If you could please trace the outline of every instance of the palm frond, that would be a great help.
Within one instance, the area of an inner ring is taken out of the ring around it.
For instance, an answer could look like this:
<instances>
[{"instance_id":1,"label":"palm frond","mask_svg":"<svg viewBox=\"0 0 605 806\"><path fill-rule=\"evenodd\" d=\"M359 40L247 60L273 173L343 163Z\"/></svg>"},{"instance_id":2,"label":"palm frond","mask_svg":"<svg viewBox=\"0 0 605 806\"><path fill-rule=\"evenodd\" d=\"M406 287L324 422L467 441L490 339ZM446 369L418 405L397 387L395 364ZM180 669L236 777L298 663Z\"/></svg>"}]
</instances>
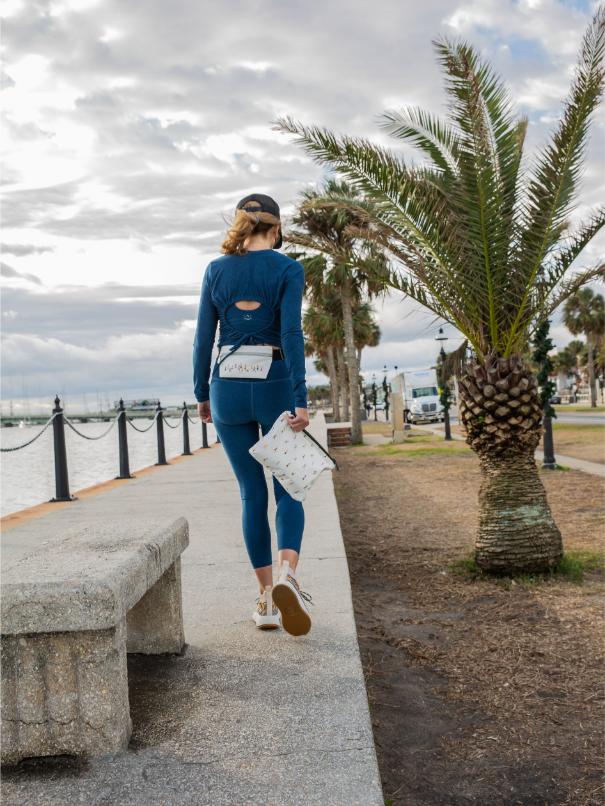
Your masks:
<instances>
[{"instance_id":1,"label":"palm frond","mask_svg":"<svg viewBox=\"0 0 605 806\"><path fill-rule=\"evenodd\" d=\"M581 271L560 283L542 302L540 312L541 318L546 318L552 314L561 304L589 283L597 279L605 281L605 263L602 263L597 266Z\"/></svg>"},{"instance_id":2,"label":"palm frond","mask_svg":"<svg viewBox=\"0 0 605 806\"><path fill-rule=\"evenodd\" d=\"M521 242L515 269L522 277L525 291L509 333L506 349L510 353L526 318L526 309L532 289L547 255L559 241L572 205L580 173L590 119L602 95L604 78L603 57L605 50L605 7L601 6L595 15L584 37L577 69L568 98L565 103L561 120L550 141L542 151L536 164L531 171L523 215Z\"/></svg>"},{"instance_id":3,"label":"palm frond","mask_svg":"<svg viewBox=\"0 0 605 806\"><path fill-rule=\"evenodd\" d=\"M468 338L479 358L492 352L505 357L524 346L532 323L601 270L597 267L565 279L570 266L603 225L604 211L598 210L575 234L565 237L567 218L577 186L589 121L602 92L604 80L602 58L605 51L605 9L598 10L584 39L577 73L559 127L526 180L523 149L528 120L515 118L507 87L469 44L440 41L436 44L445 75L451 113L447 121L415 108L384 112L381 125L394 136L416 147L429 160L410 168L401 156L367 139L337 135L318 126L306 126L288 117L278 119L274 128L290 133L315 161L336 171L349 186L335 184L321 199L308 192L309 205L300 228L312 224L313 240L298 241L303 248L318 248L335 257L350 252L361 268L371 245L386 252L393 264L391 284L458 328ZM339 232L335 246L328 252L325 241L334 239L334 228ZM328 229L313 228L319 220ZM334 218L324 212L332 208Z\"/></svg>"},{"instance_id":4,"label":"palm frond","mask_svg":"<svg viewBox=\"0 0 605 806\"><path fill-rule=\"evenodd\" d=\"M550 264L546 270L547 275L558 281L593 238L605 224L605 205L591 212L587 220L583 222L577 232L570 234L563 242L552 256Z\"/></svg>"},{"instance_id":5,"label":"palm frond","mask_svg":"<svg viewBox=\"0 0 605 806\"><path fill-rule=\"evenodd\" d=\"M382 114L378 125L394 137L407 141L424 152L432 161L434 167L444 172L455 174L457 170L458 137L453 129L445 122L435 117L425 110L417 107L408 107L402 113L395 110L386 110Z\"/></svg>"}]
</instances>

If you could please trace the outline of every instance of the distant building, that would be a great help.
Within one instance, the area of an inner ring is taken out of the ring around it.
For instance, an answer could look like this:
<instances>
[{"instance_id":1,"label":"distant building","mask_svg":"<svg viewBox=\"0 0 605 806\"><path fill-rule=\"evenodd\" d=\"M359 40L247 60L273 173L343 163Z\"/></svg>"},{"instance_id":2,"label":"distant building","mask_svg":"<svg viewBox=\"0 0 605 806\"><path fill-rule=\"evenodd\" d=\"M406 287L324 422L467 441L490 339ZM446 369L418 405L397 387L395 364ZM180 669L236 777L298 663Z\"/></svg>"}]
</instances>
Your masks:
<instances>
[{"instance_id":1,"label":"distant building","mask_svg":"<svg viewBox=\"0 0 605 806\"><path fill-rule=\"evenodd\" d=\"M137 399L133 400L124 400L123 402L126 410L135 411L154 411L159 403L159 399ZM119 401L114 401L112 406L113 410L117 410L119 405Z\"/></svg>"}]
</instances>

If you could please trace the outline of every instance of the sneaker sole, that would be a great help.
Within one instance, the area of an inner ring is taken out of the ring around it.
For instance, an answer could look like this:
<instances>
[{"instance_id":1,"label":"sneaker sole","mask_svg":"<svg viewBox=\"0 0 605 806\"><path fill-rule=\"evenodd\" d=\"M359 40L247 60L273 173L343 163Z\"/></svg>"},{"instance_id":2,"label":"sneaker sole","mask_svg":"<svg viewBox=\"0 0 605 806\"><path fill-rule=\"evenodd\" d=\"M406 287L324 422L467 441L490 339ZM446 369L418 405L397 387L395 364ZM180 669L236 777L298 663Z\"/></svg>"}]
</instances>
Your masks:
<instances>
[{"instance_id":1,"label":"sneaker sole","mask_svg":"<svg viewBox=\"0 0 605 806\"><path fill-rule=\"evenodd\" d=\"M273 589L273 600L281 612L283 628L292 635L298 636L307 634L311 628L311 619L309 615L301 605L295 592L287 584L277 583Z\"/></svg>"},{"instance_id":2,"label":"sneaker sole","mask_svg":"<svg viewBox=\"0 0 605 806\"><path fill-rule=\"evenodd\" d=\"M263 621L268 617L262 617L258 620L254 619L257 629L270 630L277 629L280 627L280 623L272 620Z\"/></svg>"}]
</instances>

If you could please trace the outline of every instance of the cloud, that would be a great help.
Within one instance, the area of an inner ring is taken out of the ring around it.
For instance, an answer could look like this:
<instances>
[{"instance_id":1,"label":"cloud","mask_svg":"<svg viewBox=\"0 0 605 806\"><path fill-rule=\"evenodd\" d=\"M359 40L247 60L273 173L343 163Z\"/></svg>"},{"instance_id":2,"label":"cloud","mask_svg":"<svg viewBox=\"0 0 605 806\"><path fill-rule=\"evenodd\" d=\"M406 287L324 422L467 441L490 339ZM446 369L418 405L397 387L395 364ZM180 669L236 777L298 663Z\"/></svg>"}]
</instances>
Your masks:
<instances>
[{"instance_id":1,"label":"cloud","mask_svg":"<svg viewBox=\"0 0 605 806\"><path fill-rule=\"evenodd\" d=\"M190 321L194 320L203 266L218 252L227 217L240 197L256 190L276 196L287 219L301 190L320 181L327 174L285 135L271 130L271 122L280 114L400 148L377 127L377 117L385 108L416 104L444 113L442 81L430 41L440 34L472 40L506 78L520 110L530 115L529 148L541 147L558 117L581 36L594 4L543 0L437 0L419 5L386 0L374 14L362 0L331 1L320 4L269 0L261 5L149 0L143 6L111 0L36 0L27 4L12 0L3 23L4 64L3 95L6 164L3 177L5 253L11 256L3 307L12 313L3 322L10 348L3 393L16 394L18 373L32 374L32 388L49 395L59 375L73 388L92 382L114 388L134 378L141 386L190 389ZM378 371L384 363L422 367L433 360L435 322L415 305L393 299L381 310L382 344L364 353L364 371ZM595 121L578 215L602 199L601 121ZM594 262L603 254L602 237L587 251L585 262ZM148 363L145 354L156 355L156 365Z\"/></svg>"},{"instance_id":2,"label":"cloud","mask_svg":"<svg viewBox=\"0 0 605 806\"><path fill-rule=\"evenodd\" d=\"M33 244L6 244L6 243L1 246L3 252L19 257L30 255L41 254L45 252L51 252L54 250L49 246L37 246Z\"/></svg>"},{"instance_id":3,"label":"cloud","mask_svg":"<svg viewBox=\"0 0 605 806\"><path fill-rule=\"evenodd\" d=\"M32 274L18 271L6 263L0 261L0 276L7 278L14 278L41 285L41 281L40 278Z\"/></svg>"}]
</instances>

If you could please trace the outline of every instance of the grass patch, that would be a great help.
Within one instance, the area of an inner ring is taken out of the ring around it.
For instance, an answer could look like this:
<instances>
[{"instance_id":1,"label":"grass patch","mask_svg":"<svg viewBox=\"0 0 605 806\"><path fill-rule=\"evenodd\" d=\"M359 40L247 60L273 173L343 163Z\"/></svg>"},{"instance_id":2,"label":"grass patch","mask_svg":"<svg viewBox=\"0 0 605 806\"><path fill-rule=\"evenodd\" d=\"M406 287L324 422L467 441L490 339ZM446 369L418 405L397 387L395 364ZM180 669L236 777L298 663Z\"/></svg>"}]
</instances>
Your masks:
<instances>
[{"instance_id":1,"label":"grass patch","mask_svg":"<svg viewBox=\"0 0 605 806\"><path fill-rule=\"evenodd\" d=\"M440 439L444 442L443 437L440 437L436 434L428 432L422 431L411 431L406 433L406 442L409 442L413 444L424 442L434 442Z\"/></svg>"},{"instance_id":2,"label":"grass patch","mask_svg":"<svg viewBox=\"0 0 605 806\"><path fill-rule=\"evenodd\" d=\"M374 447L369 450L364 446L362 447L357 446L354 451L369 456L389 456L394 455L416 457L440 455L446 453L465 453L468 449L464 444L448 443L444 443L442 447L410 447L404 444L387 444Z\"/></svg>"},{"instance_id":3,"label":"grass patch","mask_svg":"<svg viewBox=\"0 0 605 806\"><path fill-rule=\"evenodd\" d=\"M555 431L563 432L576 430L580 433L593 432L600 433L605 435L605 425L597 423L560 423L554 420L553 425Z\"/></svg>"},{"instance_id":4,"label":"grass patch","mask_svg":"<svg viewBox=\"0 0 605 806\"><path fill-rule=\"evenodd\" d=\"M362 421L362 432L368 434L379 434L388 435L392 433L392 425L390 422L380 421Z\"/></svg>"},{"instance_id":5,"label":"grass patch","mask_svg":"<svg viewBox=\"0 0 605 806\"><path fill-rule=\"evenodd\" d=\"M568 578L572 581L579 582L583 580L584 573L589 572L605 572L605 554L602 552L586 550L573 550L565 552L555 571L555 573Z\"/></svg>"},{"instance_id":6,"label":"grass patch","mask_svg":"<svg viewBox=\"0 0 605 806\"><path fill-rule=\"evenodd\" d=\"M561 465L557 463L555 467L556 468L547 468L541 467L540 470L546 473L549 473L555 471L568 471L571 469L569 466Z\"/></svg>"},{"instance_id":7,"label":"grass patch","mask_svg":"<svg viewBox=\"0 0 605 806\"><path fill-rule=\"evenodd\" d=\"M598 406L593 408L589 405L580 405L572 404L570 405L555 405L554 407L555 411L563 413L568 412L605 412L605 406Z\"/></svg>"},{"instance_id":8,"label":"grass patch","mask_svg":"<svg viewBox=\"0 0 605 806\"><path fill-rule=\"evenodd\" d=\"M449 565L450 572L472 581L479 579L488 580L507 586L511 586L515 584L534 585L559 578L578 584L582 583L585 573L594 572L605 573L605 554L602 552L586 550L568 550L557 565L549 571L543 573L495 574L486 573L477 564L472 554L457 560Z\"/></svg>"}]
</instances>

